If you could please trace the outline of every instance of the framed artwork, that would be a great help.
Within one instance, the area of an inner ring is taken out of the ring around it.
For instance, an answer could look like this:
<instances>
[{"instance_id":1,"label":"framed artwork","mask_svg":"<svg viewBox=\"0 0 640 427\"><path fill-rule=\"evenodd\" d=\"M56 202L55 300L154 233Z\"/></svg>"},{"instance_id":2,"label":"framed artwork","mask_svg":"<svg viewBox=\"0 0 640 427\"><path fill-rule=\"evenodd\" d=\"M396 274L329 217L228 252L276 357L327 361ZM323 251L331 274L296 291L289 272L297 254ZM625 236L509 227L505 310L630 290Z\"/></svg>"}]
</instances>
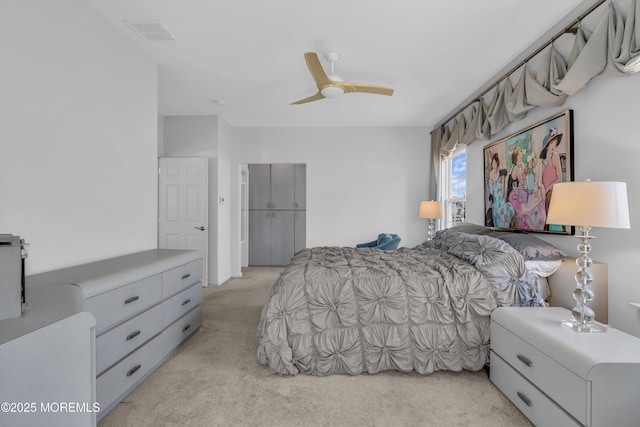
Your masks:
<instances>
[{"instance_id":1,"label":"framed artwork","mask_svg":"<svg viewBox=\"0 0 640 427\"><path fill-rule=\"evenodd\" d=\"M567 234L573 234L572 227L545 223L553 186L557 182L573 181L573 110L566 111L537 123L530 127L492 143L484 147L484 177L485 225L502 229Z\"/></svg>"}]
</instances>

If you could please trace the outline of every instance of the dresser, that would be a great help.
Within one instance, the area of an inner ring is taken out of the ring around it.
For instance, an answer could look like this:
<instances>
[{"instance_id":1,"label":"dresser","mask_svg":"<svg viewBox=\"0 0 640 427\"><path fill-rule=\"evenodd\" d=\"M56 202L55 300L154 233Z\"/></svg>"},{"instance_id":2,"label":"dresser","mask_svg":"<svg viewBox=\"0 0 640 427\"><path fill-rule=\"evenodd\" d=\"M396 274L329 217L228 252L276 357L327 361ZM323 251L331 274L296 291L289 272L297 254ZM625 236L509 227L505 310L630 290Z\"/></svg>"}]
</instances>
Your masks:
<instances>
[{"instance_id":1,"label":"dresser","mask_svg":"<svg viewBox=\"0 0 640 427\"><path fill-rule=\"evenodd\" d=\"M87 311L82 291L76 286L68 284L57 284L27 287L27 292L29 308L21 316L0 321L0 402L3 406L0 412L0 426L23 427L86 427L95 426L97 408L94 404L96 400L95 341L96 318ZM69 402L73 402L73 408L61 406Z\"/></svg>"},{"instance_id":2,"label":"dresser","mask_svg":"<svg viewBox=\"0 0 640 427\"><path fill-rule=\"evenodd\" d=\"M170 356L172 352L200 327L202 320L201 308L203 260L201 252L181 250L157 249L132 254L31 276L26 281L31 285L70 283L82 289L87 309L97 320L95 346L96 398L101 408L96 419L101 419L131 391Z\"/></svg>"},{"instance_id":3,"label":"dresser","mask_svg":"<svg viewBox=\"0 0 640 427\"><path fill-rule=\"evenodd\" d=\"M576 332L561 325L561 321L570 318L570 311L560 307L538 308L504 307L495 310L491 317L490 379L536 426L559 426L619 427L640 425L640 339L610 327L606 333L585 334Z\"/></svg>"}]
</instances>

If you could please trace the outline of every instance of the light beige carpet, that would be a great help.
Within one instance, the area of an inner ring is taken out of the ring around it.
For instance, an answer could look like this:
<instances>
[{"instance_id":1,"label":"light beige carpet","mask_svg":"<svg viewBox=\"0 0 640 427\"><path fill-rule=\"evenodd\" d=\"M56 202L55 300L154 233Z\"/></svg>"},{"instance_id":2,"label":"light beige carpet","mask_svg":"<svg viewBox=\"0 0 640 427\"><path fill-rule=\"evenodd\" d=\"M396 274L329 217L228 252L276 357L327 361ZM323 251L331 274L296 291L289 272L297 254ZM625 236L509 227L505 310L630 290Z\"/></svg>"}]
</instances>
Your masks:
<instances>
[{"instance_id":1,"label":"light beige carpet","mask_svg":"<svg viewBox=\"0 0 640 427\"><path fill-rule=\"evenodd\" d=\"M257 342L256 331L261 309L266 301L269 287L282 269L272 267L251 267L243 270L243 278L230 280L219 287L210 287L203 290L203 327L163 365L130 394L99 423L98 427L189 426L512 426L531 426L529 422L500 392L489 380L485 372L438 372L424 377L415 373L385 372L374 375L315 377L301 375L291 378L283 378L269 374L268 369L257 362L256 355Z\"/></svg>"}]
</instances>

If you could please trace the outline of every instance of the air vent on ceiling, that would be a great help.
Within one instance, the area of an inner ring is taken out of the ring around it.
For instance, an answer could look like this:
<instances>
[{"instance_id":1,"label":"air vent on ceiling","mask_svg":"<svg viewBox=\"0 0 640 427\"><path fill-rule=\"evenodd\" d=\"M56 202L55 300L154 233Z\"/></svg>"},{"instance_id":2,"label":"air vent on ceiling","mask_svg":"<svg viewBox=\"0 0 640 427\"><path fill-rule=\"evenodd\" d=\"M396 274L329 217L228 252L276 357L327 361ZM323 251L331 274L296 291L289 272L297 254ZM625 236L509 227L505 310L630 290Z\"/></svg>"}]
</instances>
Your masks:
<instances>
[{"instance_id":1,"label":"air vent on ceiling","mask_svg":"<svg viewBox=\"0 0 640 427\"><path fill-rule=\"evenodd\" d=\"M145 41L177 41L174 35L167 29L165 25L158 21L149 20L147 21L124 21L128 26Z\"/></svg>"}]
</instances>

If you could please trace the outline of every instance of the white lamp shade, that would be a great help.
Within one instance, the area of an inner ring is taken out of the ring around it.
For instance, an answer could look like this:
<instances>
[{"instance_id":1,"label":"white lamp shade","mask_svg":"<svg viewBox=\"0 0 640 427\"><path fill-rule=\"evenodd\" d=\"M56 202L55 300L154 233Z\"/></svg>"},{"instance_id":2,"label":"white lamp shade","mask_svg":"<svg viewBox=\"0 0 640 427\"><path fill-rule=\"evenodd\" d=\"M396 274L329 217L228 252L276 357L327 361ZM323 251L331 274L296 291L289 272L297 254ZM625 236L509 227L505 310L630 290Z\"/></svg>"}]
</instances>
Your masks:
<instances>
[{"instance_id":1,"label":"white lamp shade","mask_svg":"<svg viewBox=\"0 0 640 427\"><path fill-rule=\"evenodd\" d=\"M443 218L443 206L441 202L437 201L421 201L419 211L419 217L422 218L435 219L439 219Z\"/></svg>"},{"instance_id":2,"label":"white lamp shade","mask_svg":"<svg viewBox=\"0 0 640 427\"><path fill-rule=\"evenodd\" d=\"M547 224L569 225L614 228L630 228L626 183L620 182L568 182L554 184L549 209L546 219Z\"/></svg>"}]
</instances>

